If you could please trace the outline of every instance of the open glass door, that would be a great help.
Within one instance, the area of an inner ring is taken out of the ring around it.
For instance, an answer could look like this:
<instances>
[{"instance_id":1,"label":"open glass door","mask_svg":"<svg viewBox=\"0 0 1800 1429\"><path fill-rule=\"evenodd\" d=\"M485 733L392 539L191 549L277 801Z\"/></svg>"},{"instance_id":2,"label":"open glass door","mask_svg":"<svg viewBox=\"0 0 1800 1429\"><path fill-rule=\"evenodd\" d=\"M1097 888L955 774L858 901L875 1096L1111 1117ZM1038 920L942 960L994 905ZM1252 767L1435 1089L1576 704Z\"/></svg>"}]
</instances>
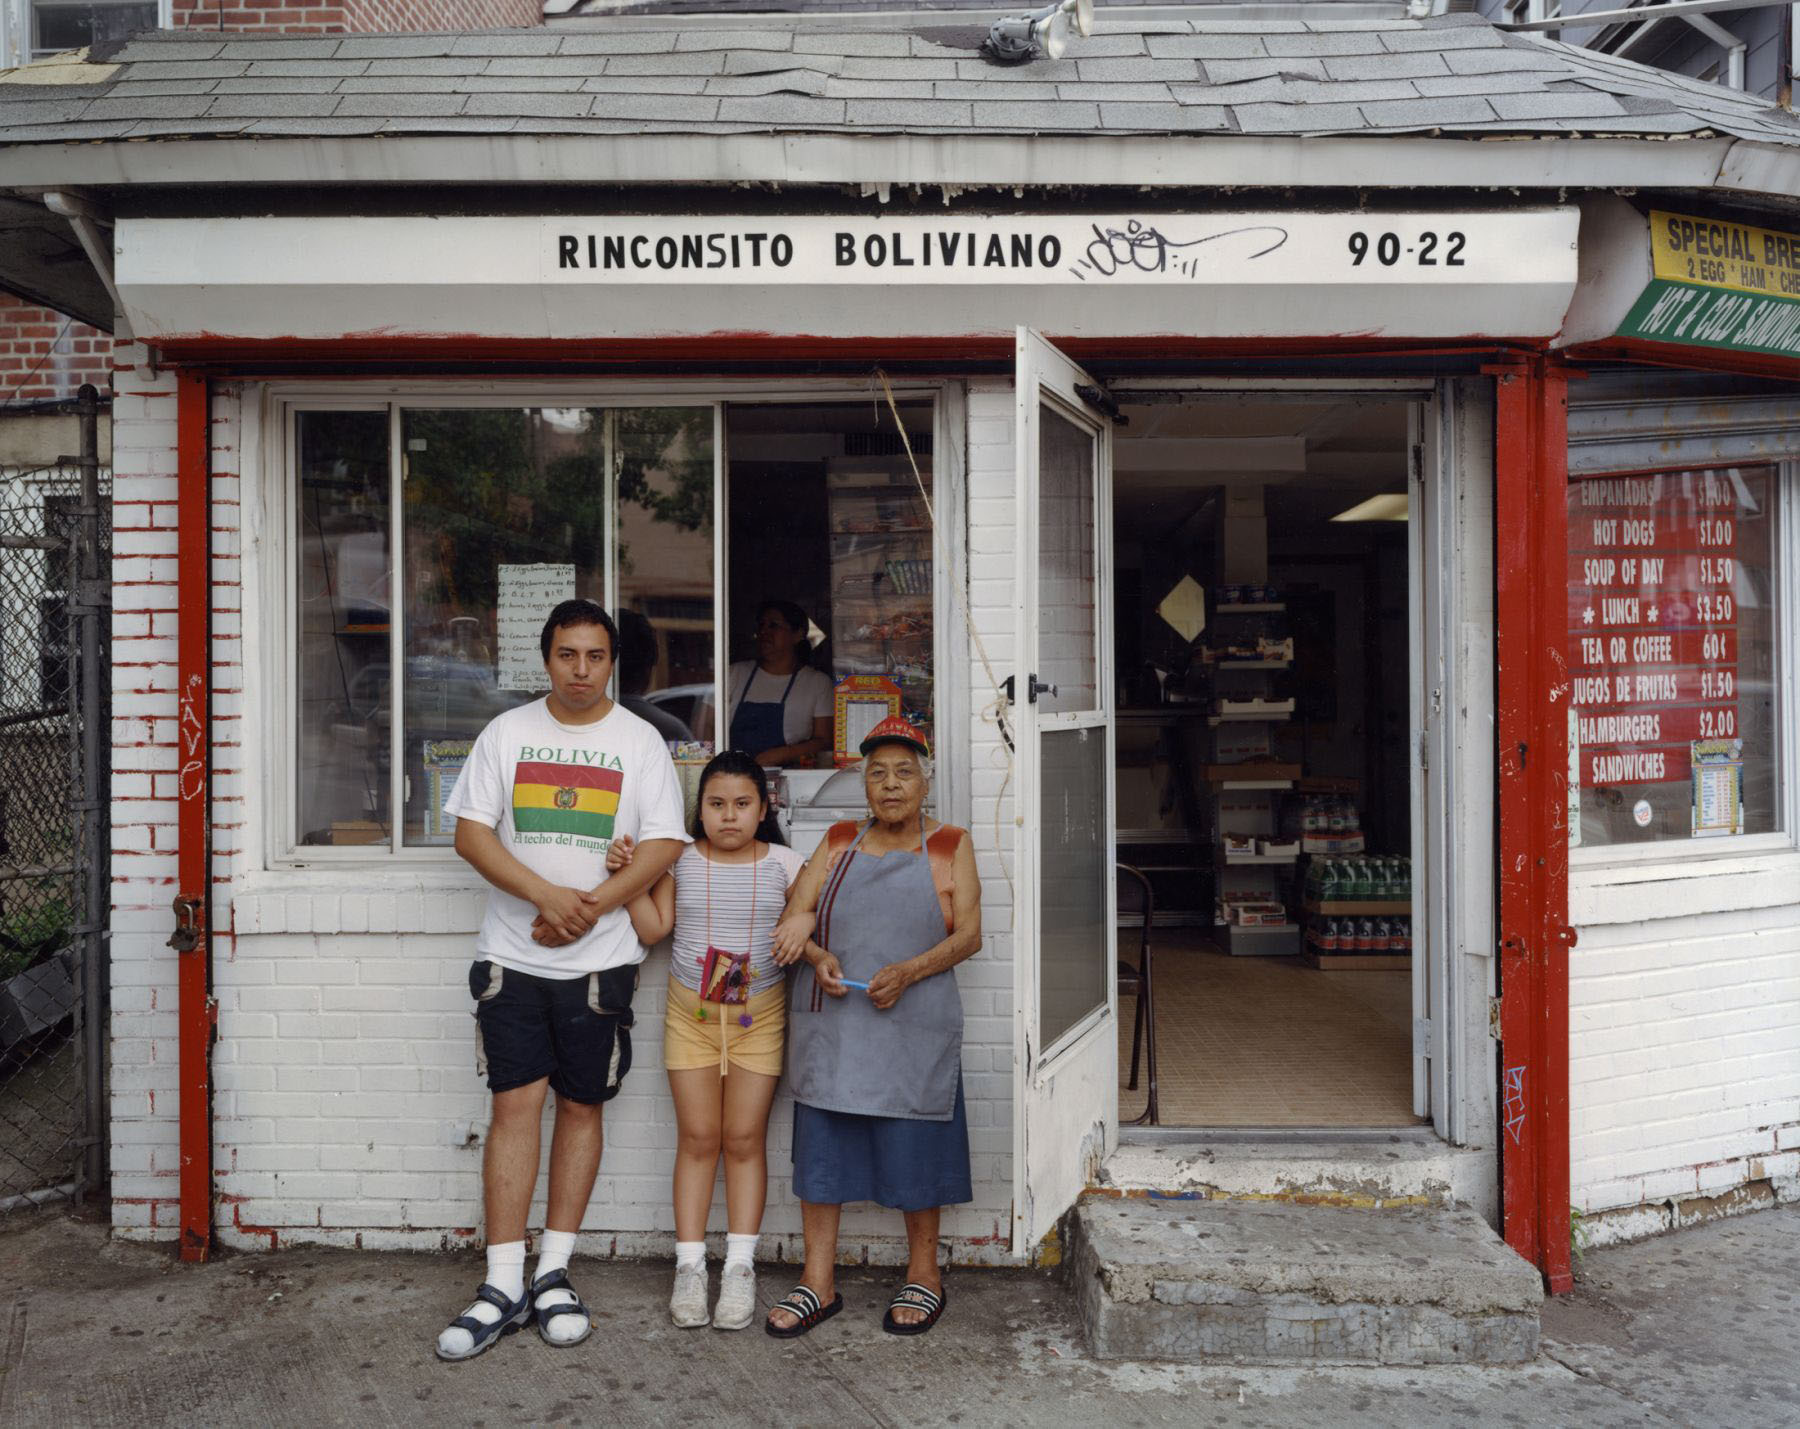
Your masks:
<instances>
[{"instance_id":1,"label":"open glass door","mask_svg":"<svg viewBox=\"0 0 1800 1429\"><path fill-rule=\"evenodd\" d=\"M1099 390L1092 380L1034 332L1020 328L1016 347L1016 631L1013 714L1018 753L1017 1069L1013 1249L1029 1255L1079 1195L1116 1142L1118 1105L1114 902L1111 632L1111 428L1080 394Z\"/></svg>"},{"instance_id":2,"label":"open glass door","mask_svg":"<svg viewBox=\"0 0 1800 1429\"><path fill-rule=\"evenodd\" d=\"M1446 388L1414 405L1410 417L1409 532L1411 648L1415 667L1411 680L1413 879L1414 918L1413 981L1414 1110L1444 1139L1459 1143L1466 1139L1457 1087L1457 1032L1463 1016L1458 950L1466 941L1457 923L1465 894L1462 886L1471 851L1458 823L1464 816L1455 723L1464 676L1460 640L1465 618L1462 607L1461 512Z\"/></svg>"}]
</instances>

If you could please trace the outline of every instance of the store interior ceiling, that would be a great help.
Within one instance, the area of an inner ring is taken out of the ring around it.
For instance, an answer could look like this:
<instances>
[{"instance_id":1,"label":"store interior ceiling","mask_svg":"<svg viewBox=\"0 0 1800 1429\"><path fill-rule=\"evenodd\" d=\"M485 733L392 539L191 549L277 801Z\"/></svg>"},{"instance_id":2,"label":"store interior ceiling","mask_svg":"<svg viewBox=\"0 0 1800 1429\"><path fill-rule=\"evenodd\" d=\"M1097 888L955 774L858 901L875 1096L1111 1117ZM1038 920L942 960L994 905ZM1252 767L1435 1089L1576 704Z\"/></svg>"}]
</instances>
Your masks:
<instances>
[{"instance_id":1,"label":"store interior ceiling","mask_svg":"<svg viewBox=\"0 0 1800 1429\"><path fill-rule=\"evenodd\" d=\"M808 402L746 402L729 404L727 414L728 451L732 461L804 463L822 461L844 455L851 438L894 434L893 416L884 395L878 391L863 399ZM922 465L928 469L933 415L930 403L901 399L898 403L909 438Z\"/></svg>"},{"instance_id":2,"label":"store interior ceiling","mask_svg":"<svg viewBox=\"0 0 1800 1429\"><path fill-rule=\"evenodd\" d=\"M1165 536L1199 510L1219 488L1261 487L1271 534L1326 522L1371 494L1404 491L1409 402L1391 396L1292 400L1220 395L1121 406L1128 420L1114 435L1115 535L1125 541Z\"/></svg>"}]
</instances>

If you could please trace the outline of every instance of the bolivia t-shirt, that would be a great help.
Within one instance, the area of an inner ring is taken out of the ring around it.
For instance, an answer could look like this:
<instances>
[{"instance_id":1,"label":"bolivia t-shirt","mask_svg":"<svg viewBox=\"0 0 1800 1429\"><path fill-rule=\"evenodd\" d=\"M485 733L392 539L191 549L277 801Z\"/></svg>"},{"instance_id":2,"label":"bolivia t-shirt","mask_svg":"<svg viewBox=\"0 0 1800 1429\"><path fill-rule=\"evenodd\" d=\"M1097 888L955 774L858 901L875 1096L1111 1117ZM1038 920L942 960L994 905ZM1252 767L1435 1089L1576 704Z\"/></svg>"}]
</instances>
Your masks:
<instances>
[{"instance_id":1,"label":"bolivia t-shirt","mask_svg":"<svg viewBox=\"0 0 1800 1429\"><path fill-rule=\"evenodd\" d=\"M489 825L520 862L555 885L591 890L606 881L605 856L613 838L626 834L639 843L656 839L691 840L682 826L683 800L666 744L650 724L616 704L604 719L588 725L565 725L552 718L543 698L497 716L479 735L445 808L448 815ZM477 940L477 953L505 967L552 978L571 978L641 961L645 955L623 907L608 911L583 938L562 947L547 947L531 939L535 905L497 888L490 888L487 910Z\"/></svg>"}]
</instances>

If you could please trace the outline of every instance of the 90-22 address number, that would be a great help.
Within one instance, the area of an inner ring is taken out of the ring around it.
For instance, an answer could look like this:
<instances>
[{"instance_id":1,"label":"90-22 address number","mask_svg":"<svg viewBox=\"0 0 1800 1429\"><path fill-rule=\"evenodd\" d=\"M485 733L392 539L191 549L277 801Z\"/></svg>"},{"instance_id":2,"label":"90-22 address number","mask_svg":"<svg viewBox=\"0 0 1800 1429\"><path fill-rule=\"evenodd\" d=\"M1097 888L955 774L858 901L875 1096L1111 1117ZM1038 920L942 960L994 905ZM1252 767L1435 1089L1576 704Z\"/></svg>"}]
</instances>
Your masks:
<instances>
[{"instance_id":1,"label":"90-22 address number","mask_svg":"<svg viewBox=\"0 0 1800 1429\"><path fill-rule=\"evenodd\" d=\"M1411 258L1418 266L1439 266L1440 235L1432 230L1420 233L1418 243L1406 243L1398 233L1385 232L1373 237L1362 230L1350 233L1348 244L1353 266L1360 266L1372 252L1377 262L1384 266L1392 267L1400 263L1403 257ZM1443 266L1464 266L1462 253L1466 243L1466 236L1458 230L1442 235Z\"/></svg>"}]
</instances>

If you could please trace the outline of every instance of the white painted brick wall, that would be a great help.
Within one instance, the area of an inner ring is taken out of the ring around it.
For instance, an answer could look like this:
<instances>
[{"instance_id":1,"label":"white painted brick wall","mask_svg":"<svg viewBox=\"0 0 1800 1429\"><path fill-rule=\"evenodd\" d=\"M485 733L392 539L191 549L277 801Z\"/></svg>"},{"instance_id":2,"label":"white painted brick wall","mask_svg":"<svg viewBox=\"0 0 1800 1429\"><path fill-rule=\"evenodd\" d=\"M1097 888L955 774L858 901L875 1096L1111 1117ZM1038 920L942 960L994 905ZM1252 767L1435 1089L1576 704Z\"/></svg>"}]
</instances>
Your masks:
<instances>
[{"instance_id":1,"label":"white painted brick wall","mask_svg":"<svg viewBox=\"0 0 1800 1429\"><path fill-rule=\"evenodd\" d=\"M260 630L254 592L279 553L260 534L277 524L261 505L256 444L244 442L239 392L221 389L213 399L215 689L249 693L214 697L215 983L219 1035L213 1058L217 1229L224 1244L255 1249L296 1242L425 1248L480 1240L480 1161L488 1098L476 1074L466 974L485 893L455 861L422 873L383 868L377 856L355 873L269 869L263 842L261 780L280 777L280 750L263 746L262 671L277 652L242 642L243 629ZM121 587L114 632L121 668L113 729L120 801L115 809L114 1102L115 1222L123 1235L172 1239L176 1230L175 955L166 948L174 874L174 588L140 583ZM1013 1000L1010 797L1004 798L1005 754L994 725L980 718L994 691L975 662L971 823L984 889L985 948L958 972L967 1017L964 1066L976 1200L945 1217L951 1253L965 1262L1007 1259L1012 1185ZM587 1221L587 1253L667 1251L674 1235L668 1194L676 1132L659 1053L667 954L653 952L636 999L635 1069L606 1115L607 1150ZM174 522L174 379L120 372L115 489L121 555L145 560L125 569L142 582L161 578ZM977 499L970 560L984 586L975 613L993 659L1010 659L1011 388L989 387L970 395L970 486L1004 496ZM799 1208L790 1191L791 1107L784 1091L771 1118L768 1232L786 1254L799 1255ZM897 1215L863 1209L845 1216L845 1251L887 1261L904 1255Z\"/></svg>"},{"instance_id":2,"label":"white painted brick wall","mask_svg":"<svg viewBox=\"0 0 1800 1429\"><path fill-rule=\"evenodd\" d=\"M115 355L113 422L114 563L136 579L115 584L113 625L113 789L111 1078L112 1204L115 1224L123 1233L173 1238L177 1225L176 955L167 947L175 875L173 825L175 605L173 546L176 536L176 481L169 475L176 439L174 374L141 367L142 349L120 344Z\"/></svg>"},{"instance_id":3,"label":"white painted brick wall","mask_svg":"<svg viewBox=\"0 0 1800 1429\"><path fill-rule=\"evenodd\" d=\"M1572 1195L1595 1244L1666 1230L1712 1212L1710 1207L1683 1207L1683 1203L1769 1180L1778 1199L1800 1196L1800 908L1790 905L1636 923L1582 926L1571 960L1571 1109Z\"/></svg>"}]
</instances>

